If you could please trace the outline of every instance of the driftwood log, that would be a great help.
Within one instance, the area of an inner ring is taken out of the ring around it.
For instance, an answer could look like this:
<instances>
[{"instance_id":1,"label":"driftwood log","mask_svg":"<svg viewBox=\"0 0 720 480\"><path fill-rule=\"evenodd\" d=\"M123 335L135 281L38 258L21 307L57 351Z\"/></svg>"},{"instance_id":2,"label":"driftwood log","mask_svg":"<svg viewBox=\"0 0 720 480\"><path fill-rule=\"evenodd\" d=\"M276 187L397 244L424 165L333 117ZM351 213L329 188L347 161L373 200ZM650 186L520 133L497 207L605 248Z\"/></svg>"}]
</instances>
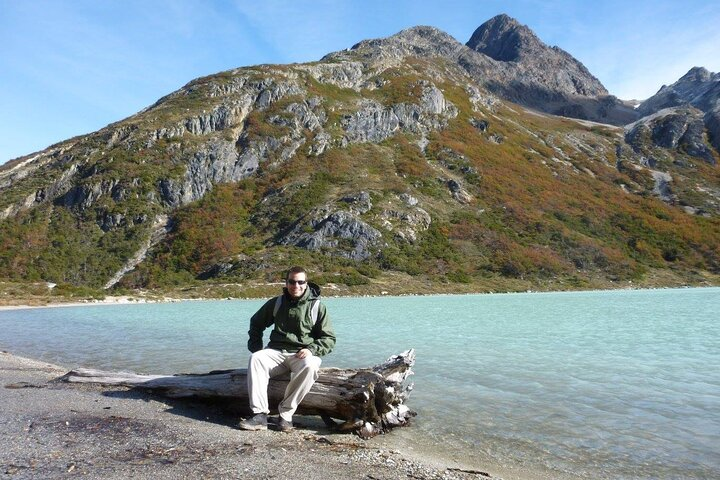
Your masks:
<instances>
[{"instance_id":1,"label":"driftwood log","mask_svg":"<svg viewBox=\"0 0 720 480\"><path fill-rule=\"evenodd\" d=\"M413 374L411 368L414 364L415 355L412 349L394 356L375 367L356 369L322 368L318 379L299 407L297 413L303 415L320 415L328 425L343 431L353 431L365 439L399 426L405 426L415 414L404 404L414 385L405 383L406 379ZM62 376L58 380L71 383L93 383L105 385L118 385L142 389L171 398L193 397L202 399L231 400L244 405L248 405L247 376L246 369L215 371L204 374L142 375L126 372L109 372L90 369L75 369ZM288 375L271 379L268 390L271 408L276 409L282 398L289 379ZM339 425L332 418L342 420Z\"/></svg>"}]
</instances>

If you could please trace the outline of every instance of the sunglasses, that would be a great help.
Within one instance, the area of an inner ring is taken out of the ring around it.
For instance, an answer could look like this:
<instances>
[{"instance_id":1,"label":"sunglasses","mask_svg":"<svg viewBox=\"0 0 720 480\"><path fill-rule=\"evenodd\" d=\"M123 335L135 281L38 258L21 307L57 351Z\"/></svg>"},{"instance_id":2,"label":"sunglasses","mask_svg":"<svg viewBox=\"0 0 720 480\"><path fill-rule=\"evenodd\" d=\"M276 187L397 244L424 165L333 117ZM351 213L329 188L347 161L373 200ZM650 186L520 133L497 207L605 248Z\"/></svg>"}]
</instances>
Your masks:
<instances>
[{"instance_id":1,"label":"sunglasses","mask_svg":"<svg viewBox=\"0 0 720 480\"><path fill-rule=\"evenodd\" d=\"M304 285L308 282L304 280L287 280L287 283L291 285Z\"/></svg>"}]
</instances>

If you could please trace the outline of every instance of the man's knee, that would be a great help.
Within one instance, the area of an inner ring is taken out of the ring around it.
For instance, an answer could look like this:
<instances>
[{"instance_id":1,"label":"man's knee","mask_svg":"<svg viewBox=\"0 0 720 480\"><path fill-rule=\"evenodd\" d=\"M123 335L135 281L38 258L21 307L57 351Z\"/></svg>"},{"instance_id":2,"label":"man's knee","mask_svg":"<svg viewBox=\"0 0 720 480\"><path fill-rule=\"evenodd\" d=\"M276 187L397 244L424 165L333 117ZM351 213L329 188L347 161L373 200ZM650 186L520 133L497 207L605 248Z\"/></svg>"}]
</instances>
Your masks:
<instances>
[{"instance_id":1,"label":"man's knee","mask_svg":"<svg viewBox=\"0 0 720 480\"><path fill-rule=\"evenodd\" d=\"M273 357L271 353L267 349L263 349L255 352L250 355L248 362L248 370L264 370L268 371L277 366L278 362Z\"/></svg>"},{"instance_id":2,"label":"man's knee","mask_svg":"<svg viewBox=\"0 0 720 480\"><path fill-rule=\"evenodd\" d=\"M303 359L302 370L306 370L312 373L316 378L317 376L322 362L320 358L316 356L310 356Z\"/></svg>"},{"instance_id":3,"label":"man's knee","mask_svg":"<svg viewBox=\"0 0 720 480\"><path fill-rule=\"evenodd\" d=\"M260 364L262 362L261 357L262 359L262 349L251 354L249 358L248 363L249 367L255 366Z\"/></svg>"}]
</instances>

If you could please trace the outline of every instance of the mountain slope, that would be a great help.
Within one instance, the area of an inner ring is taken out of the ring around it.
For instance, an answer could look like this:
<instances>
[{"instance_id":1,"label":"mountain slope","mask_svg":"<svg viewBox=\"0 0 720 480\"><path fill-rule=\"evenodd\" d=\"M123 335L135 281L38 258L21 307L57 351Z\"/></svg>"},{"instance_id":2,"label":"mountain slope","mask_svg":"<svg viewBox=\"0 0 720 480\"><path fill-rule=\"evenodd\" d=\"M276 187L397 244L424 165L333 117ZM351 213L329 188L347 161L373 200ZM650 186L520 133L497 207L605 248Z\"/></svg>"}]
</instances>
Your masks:
<instances>
[{"instance_id":1,"label":"mountain slope","mask_svg":"<svg viewBox=\"0 0 720 480\"><path fill-rule=\"evenodd\" d=\"M603 287L621 281L671 284L713 281L720 272L720 178L717 167L681 151L649 147L659 159L652 163L642 148L625 143L623 129L532 112L496 97L463 58L492 71L498 61L472 50L432 27L415 27L387 39L366 41L315 63L241 68L197 79L134 116L89 135L69 140L0 168L0 278L23 281L40 280L99 288L167 288L178 285L273 281L288 264L308 264L321 284L366 285L368 292Z\"/></svg>"}]
</instances>

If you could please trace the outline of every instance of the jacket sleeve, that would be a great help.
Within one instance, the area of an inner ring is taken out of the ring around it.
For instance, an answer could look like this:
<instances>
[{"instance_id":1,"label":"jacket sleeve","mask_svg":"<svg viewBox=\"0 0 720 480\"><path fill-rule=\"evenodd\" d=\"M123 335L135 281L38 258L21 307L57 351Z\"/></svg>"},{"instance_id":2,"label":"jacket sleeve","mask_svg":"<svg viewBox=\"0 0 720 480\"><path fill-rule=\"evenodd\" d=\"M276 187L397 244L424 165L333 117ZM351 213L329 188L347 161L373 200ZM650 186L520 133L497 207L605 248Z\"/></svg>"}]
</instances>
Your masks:
<instances>
[{"instance_id":1,"label":"jacket sleeve","mask_svg":"<svg viewBox=\"0 0 720 480\"><path fill-rule=\"evenodd\" d=\"M313 343L307 347L315 356L323 356L329 354L334 348L336 341L335 335L329 315L324 304L320 303L318 311L318 320L313 329L312 335L314 339Z\"/></svg>"},{"instance_id":2,"label":"jacket sleeve","mask_svg":"<svg viewBox=\"0 0 720 480\"><path fill-rule=\"evenodd\" d=\"M277 298L272 298L265 303L250 319L250 325L248 333L249 337L248 342L248 348L251 353L261 350L263 347L263 341L262 339L264 330L273 324L274 320L273 315L274 305Z\"/></svg>"}]
</instances>

